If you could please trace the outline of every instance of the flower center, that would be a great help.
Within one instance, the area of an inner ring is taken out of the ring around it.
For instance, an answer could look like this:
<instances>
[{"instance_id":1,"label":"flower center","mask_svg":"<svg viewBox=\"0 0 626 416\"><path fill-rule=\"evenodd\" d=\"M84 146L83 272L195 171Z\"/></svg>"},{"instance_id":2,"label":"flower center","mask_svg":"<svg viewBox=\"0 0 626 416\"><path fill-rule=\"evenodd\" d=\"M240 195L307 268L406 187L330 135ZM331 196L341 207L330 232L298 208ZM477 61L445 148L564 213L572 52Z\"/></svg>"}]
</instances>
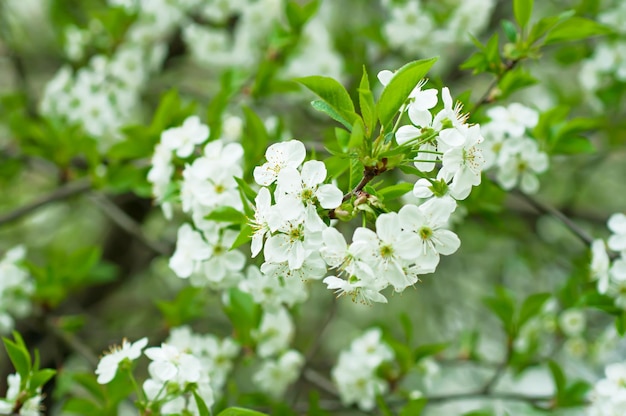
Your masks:
<instances>
[{"instance_id":1,"label":"flower center","mask_svg":"<svg viewBox=\"0 0 626 416\"><path fill-rule=\"evenodd\" d=\"M430 239L432 237L433 233L432 229L428 227L422 227L419 231L418 233L420 237L424 240Z\"/></svg>"}]
</instances>

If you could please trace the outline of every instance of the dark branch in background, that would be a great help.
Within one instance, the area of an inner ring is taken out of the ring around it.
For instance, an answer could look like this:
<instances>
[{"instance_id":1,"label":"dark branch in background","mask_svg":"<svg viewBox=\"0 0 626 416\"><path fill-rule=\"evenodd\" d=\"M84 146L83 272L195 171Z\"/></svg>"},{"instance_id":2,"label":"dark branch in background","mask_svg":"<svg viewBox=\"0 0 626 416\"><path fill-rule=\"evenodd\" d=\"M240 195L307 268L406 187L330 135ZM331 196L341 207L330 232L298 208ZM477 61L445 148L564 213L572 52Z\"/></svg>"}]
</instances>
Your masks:
<instances>
[{"instance_id":1,"label":"dark branch in background","mask_svg":"<svg viewBox=\"0 0 626 416\"><path fill-rule=\"evenodd\" d=\"M87 192L92 188L90 181L82 179L65 184L48 194L28 204L18 208L13 211L0 215L0 226L14 221L37 210L38 209L51 203L67 199L74 196Z\"/></svg>"},{"instance_id":2,"label":"dark branch in background","mask_svg":"<svg viewBox=\"0 0 626 416\"><path fill-rule=\"evenodd\" d=\"M515 189L512 193L525 201L537 211L541 213L551 215L563 224L581 241L589 247L595 239L590 235L570 218L556 208L537 200L533 197ZM612 252L608 252L609 257L612 261L619 257L617 253Z\"/></svg>"},{"instance_id":3,"label":"dark branch in background","mask_svg":"<svg viewBox=\"0 0 626 416\"><path fill-rule=\"evenodd\" d=\"M47 318L49 319L45 319L45 328L53 335L69 348L83 357L95 368L99 361L98 357L94 354L92 350L79 339L69 332L65 331L57 326L53 319Z\"/></svg>"},{"instance_id":4,"label":"dark branch in background","mask_svg":"<svg viewBox=\"0 0 626 416\"><path fill-rule=\"evenodd\" d=\"M105 196L94 192L91 192L88 196L91 201L111 220L127 233L135 238L145 246L156 254L167 256L171 255L171 250L166 246L158 242L151 241L144 233L141 227L138 223L119 207Z\"/></svg>"}]
</instances>

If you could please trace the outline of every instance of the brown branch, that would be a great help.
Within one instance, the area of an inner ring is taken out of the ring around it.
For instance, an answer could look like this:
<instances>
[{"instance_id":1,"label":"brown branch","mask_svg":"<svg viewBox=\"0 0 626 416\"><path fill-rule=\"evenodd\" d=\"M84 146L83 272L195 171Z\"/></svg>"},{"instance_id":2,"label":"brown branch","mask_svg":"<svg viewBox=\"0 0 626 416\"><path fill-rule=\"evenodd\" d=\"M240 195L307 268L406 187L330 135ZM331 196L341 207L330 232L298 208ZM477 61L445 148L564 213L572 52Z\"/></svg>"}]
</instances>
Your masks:
<instances>
[{"instance_id":1,"label":"brown branch","mask_svg":"<svg viewBox=\"0 0 626 416\"><path fill-rule=\"evenodd\" d=\"M67 199L73 196L88 192L92 187L90 181L86 180L77 180L63 185L52 192L28 204L18 208L13 211L0 215L0 226L14 221L37 210L38 209L51 203Z\"/></svg>"},{"instance_id":2,"label":"brown branch","mask_svg":"<svg viewBox=\"0 0 626 416\"><path fill-rule=\"evenodd\" d=\"M115 204L105 196L94 192L91 192L88 197L101 211L122 229L130 235L134 237L146 247L155 253L160 255L167 256L171 255L170 249L165 245L159 242L154 242L147 237L138 223Z\"/></svg>"}]
</instances>

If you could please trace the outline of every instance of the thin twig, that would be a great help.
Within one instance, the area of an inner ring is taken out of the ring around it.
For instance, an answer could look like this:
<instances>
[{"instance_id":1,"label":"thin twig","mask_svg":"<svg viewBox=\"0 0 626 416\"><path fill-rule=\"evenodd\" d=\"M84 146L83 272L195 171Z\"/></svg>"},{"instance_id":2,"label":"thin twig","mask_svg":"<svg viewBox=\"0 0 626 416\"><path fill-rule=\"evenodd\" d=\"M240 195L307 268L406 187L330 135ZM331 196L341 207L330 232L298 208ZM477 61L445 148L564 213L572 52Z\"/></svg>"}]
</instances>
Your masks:
<instances>
[{"instance_id":1,"label":"thin twig","mask_svg":"<svg viewBox=\"0 0 626 416\"><path fill-rule=\"evenodd\" d=\"M38 209L39 208L54 202L66 199L79 194L86 192L91 189L92 185L88 180L77 180L63 185L52 192L28 204L18 208L13 211L0 215L0 226L7 223L14 221Z\"/></svg>"},{"instance_id":2,"label":"thin twig","mask_svg":"<svg viewBox=\"0 0 626 416\"><path fill-rule=\"evenodd\" d=\"M61 329L56 324L52 319L45 319L45 327L57 338L72 350L81 355L93 366L97 366L99 359L92 351L92 350L79 339L72 334Z\"/></svg>"},{"instance_id":3,"label":"thin twig","mask_svg":"<svg viewBox=\"0 0 626 416\"><path fill-rule=\"evenodd\" d=\"M584 230L569 218L557 209L536 199L535 198L520 191L517 190L512 193L524 200L539 212L553 216L565 225L569 229L583 242L587 245L591 245L594 239Z\"/></svg>"},{"instance_id":4,"label":"thin twig","mask_svg":"<svg viewBox=\"0 0 626 416\"><path fill-rule=\"evenodd\" d=\"M134 237L148 248L159 255L168 256L171 254L169 248L161 243L150 240L144 233L140 225L135 222L132 218L105 196L94 192L91 192L88 197L98 208L116 224L130 235Z\"/></svg>"}]
</instances>

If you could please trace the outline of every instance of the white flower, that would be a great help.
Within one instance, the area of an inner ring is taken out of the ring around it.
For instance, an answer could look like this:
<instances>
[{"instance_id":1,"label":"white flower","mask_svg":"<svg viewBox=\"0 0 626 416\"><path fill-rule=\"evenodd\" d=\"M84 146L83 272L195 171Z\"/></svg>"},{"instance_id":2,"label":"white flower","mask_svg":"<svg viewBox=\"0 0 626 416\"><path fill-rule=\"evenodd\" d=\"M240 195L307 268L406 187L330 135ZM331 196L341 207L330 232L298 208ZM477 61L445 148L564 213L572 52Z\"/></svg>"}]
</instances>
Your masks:
<instances>
[{"instance_id":1,"label":"white flower","mask_svg":"<svg viewBox=\"0 0 626 416\"><path fill-rule=\"evenodd\" d=\"M184 121L182 126L171 128L164 131L161 136L161 141L166 147L175 152L178 157L185 158L190 156L193 152L195 145L199 145L208 139L209 135L209 129L207 125L202 124L198 116L190 116Z\"/></svg>"},{"instance_id":2,"label":"white flower","mask_svg":"<svg viewBox=\"0 0 626 416\"><path fill-rule=\"evenodd\" d=\"M170 268L175 272L178 277L185 278L189 277L195 270L200 261L208 259L212 253L212 248L205 242L200 233L192 229L190 225L186 223L178 229L177 243L176 250L169 261Z\"/></svg>"},{"instance_id":3,"label":"white flower","mask_svg":"<svg viewBox=\"0 0 626 416\"><path fill-rule=\"evenodd\" d=\"M539 181L535 175L546 171L548 167L548 158L546 154L540 151L536 142L529 138L524 137L516 140L515 144L502 149L498 163L500 169L496 176L497 180L504 189L509 190L516 186L519 180L521 190L528 193L533 193L537 191L539 187Z\"/></svg>"},{"instance_id":4,"label":"white flower","mask_svg":"<svg viewBox=\"0 0 626 416\"><path fill-rule=\"evenodd\" d=\"M388 387L387 383L376 375L377 368L383 363L393 359L393 352L388 345L381 341L381 333L379 329L373 329L353 341L349 350L341 351L337 364L332 370L331 374L334 382L337 386L343 404L347 406L356 403L360 409L367 411L373 409L376 396L387 391Z\"/></svg>"},{"instance_id":5,"label":"white flower","mask_svg":"<svg viewBox=\"0 0 626 416\"><path fill-rule=\"evenodd\" d=\"M268 147L265 154L267 162L261 166L256 166L253 173L255 181L260 185L268 186L276 180L280 171L285 167L298 168L303 161L306 155L306 150L302 142L295 140L284 142L276 143Z\"/></svg>"},{"instance_id":6,"label":"white flower","mask_svg":"<svg viewBox=\"0 0 626 416\"><path fill-rule=\"evenodd\" d=\"M559 324L562 331L569 337L576 337L582 334L586 326L586 320L585 315L583 311L579 309L568 309L563 311L559 317Z\"/></svg>"},{"instance_id":7,"label":"white flower","mask_svg":"<svg viewBox=\"0 0 626 416\"><path fill-rule=\"evenodd\" d=\"M282 396L289 385L297 379L300 373L300 370L304 362L304 357L298 352L294 350L289 350L276 360L268 360L264 361L260 369L254 374L252 379L259 389L272 396L278 398Z\"/></svg>"},{"instance_id":8,"label":"white flower","mask_svg":"<svg viewBox=\"0 0 626 416\"><path fill-rule=\"evenodd\" d=\"M286 195L297 199L306 205L315 205L317 202L323 209L332 209L337 207L341 204L343 195L341 191L335 185L329 184L323 184L327 174L326 168L323 162L312 160L304 163L300 173L296 168L288 167L282 169L277 178L277 186L275 194L277 202Z\"/></svg>"},{"instance_id":9,"label":"white flower","mask_svg":"<svg viewBox=\"0 0 626 416\"><path fill-rule=\"evenodd\" d=\"M507 107L499 106L491 108L487 111L487 115L493 120L489 124L497 131L508 135L512 137L519 137L523 136L526 130L535 127L539 119L538 112L519 103L512 103Z\"/></svg>"},{"instance_id":10,"label":"white flower","mask_svg":"<svg viewBox=\"0 0 626 416\"><path fill-rule=\"evenodd\" d=\"M461 146L466 142L465 137L467 133L467 129L463 129L468 116L462 113L462 106L460 102L454 105L448 88L444 87L441 91L442 99L444 107L435 117L432 123L433 128L439 132L438 140L448 146Z\"/></svg>"},{"instance_id":11,"label":"white flower","mask_svg":"<svg viewBox=\"0 0 626 416\"><path fill-rule=\"evenodd\" d=\"M449 217L456 207L456 203L450 197L432 199L418 207L414 205L406 205L402 207L398 214L401 222L406 229L416 234L419 238L419 242L414 248L414 257L417 264L420 264L427 269L433 269L439 262L439 254L449 255L455 252L460 246L460 241L457 235L446 228Z\"/></svg>"},{"instance_id":12,"label":"white flower","mask_svg":"<svg viewBox=\"0 0 626 416\"><path fill-rule=\"evenodd\" d=\"M442 158L443 166L439 174L439 176L452 181L449 186L450 191L453 196L458 199L463 199L468 196L473 186L479 185L481 181L481 174L485 161L478 145L483 141L478 124L469 127L461 126L455 131L462 131L465 138L465 142L458 146L451 147L445 150Z\"/></svg>"},{"instance_id":13,"label":"white flower","mask_svg":"<svg viewBox=\"0 0 626 416\"><path fill-rule=\"evenodd\" d=\"M230 274L238 272L243 269L246 259L243 253L237 250L229 250L239 234L235 231L227 229L221 230L215 229L205 233L207 240L207 244L211 251L211 255L203 261L202 265L206 278L211 282L219 283Z\"/></svg>"},{"instance_id":14,"label":"white flower","mask_svg":"<svg viewBox=\"0 0 626 416\"><path fill-rule=\"evenodd\" d=\"M615 213L609 218L608 223L608 228L612 231L613 235L610 236L608 242L608 247L612 250L619 252L622 252L626 254L626 215L622 213Z\"/></svg>"},{"instance_id":15,"label":"white flower","mask_svg":"<svg viewBox=\"0 0 626 416\"><path fill-rule=\"evenodd\" d=\"M95 371L97 378L97 382L100 384L107 384L113 379L117 371L119 365L122 361L127 360L133 361L139 357L143 349L148 344L148 339L145 337L131 344L125 338L122 342L122 346L114 346L110 351L101 358Z\"/></svg>"},{"instance_id":16,"label":"white flower","mask_svg":"<svg viewBox=\"0 0 626 416\"><path fill-rule=\"evenodd\" d=\"M264 312L260 325L256 333L257 345L257 352L261 358L266 358L278 354L287 349L294 334L294 325L288 311L282 307L274 312Z\"/></svg>"},{"instance_id":17,"label":"white flower","mask_svg":"<svg viewBox=\"0 0 626 416\"><path fill-rule=\"evenodd\" d=\"M607 292L609 285L609 268L610 262L604 241L600 239L597 239L592 242L591 249L591 254L592 256L590 268L591 276L593 280L598 280L597 287L599 293L603 294Z\"/></svg>"},{"instance_id":18,"label":"white flower","mask_svg":"<svg viewBox=\"0 0 626 416\"><path fill-rule=\"evenodd\" d=\"M158 382L169 382L173 381L178 383L182 386L187 383L195 383L200 381L203 377L200 371L202 367L198 359L192 355L181 351L173 345L164 343L159 347L155 347L149 348L144 351L145 355L152 360L148 368L151 377Z\"/></svg>"}]
</instances>

